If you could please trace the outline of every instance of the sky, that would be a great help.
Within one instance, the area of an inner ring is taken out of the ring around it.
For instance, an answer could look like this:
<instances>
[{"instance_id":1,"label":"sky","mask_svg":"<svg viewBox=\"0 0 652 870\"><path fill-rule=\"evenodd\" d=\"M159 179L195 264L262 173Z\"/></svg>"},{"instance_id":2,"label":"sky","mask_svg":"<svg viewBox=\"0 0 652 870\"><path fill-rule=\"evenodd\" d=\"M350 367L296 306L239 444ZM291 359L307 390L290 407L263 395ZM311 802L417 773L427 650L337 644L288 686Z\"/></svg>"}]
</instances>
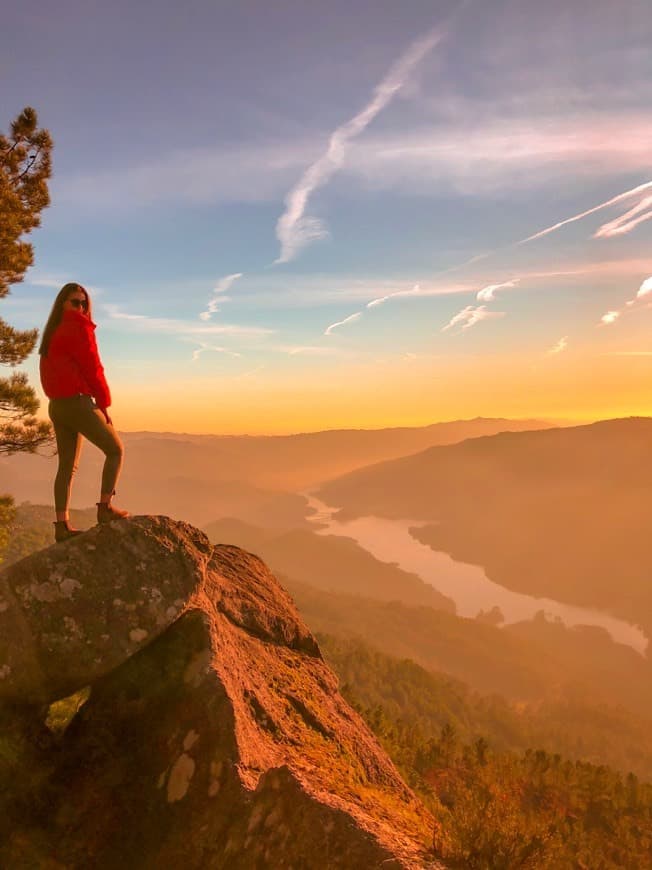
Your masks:
<instances>
[{"instance_id":1,"label":"sky","mask_svg":"<svg viewBox=\"0 0 652 870\"><path fill-rule=\"evenodd\" d=\"M295 0L205 0L105 3L94 0L37 1L4 10L0 43L0 128L5 130L25 105L32 105L55 141L51 204L32 235L36 263L1 306L0 315L16 327L43 326L58 288L67 281L81 282L92 295L99 347L114 397L113 418L119 430L269 434L327 429L413 425L480 416L531 417L580 421L652 413L652 52L652 11L647 0L362 0L321 4ZM24 366L37 385L37 357Z\"/></svg>"}]
</instances>

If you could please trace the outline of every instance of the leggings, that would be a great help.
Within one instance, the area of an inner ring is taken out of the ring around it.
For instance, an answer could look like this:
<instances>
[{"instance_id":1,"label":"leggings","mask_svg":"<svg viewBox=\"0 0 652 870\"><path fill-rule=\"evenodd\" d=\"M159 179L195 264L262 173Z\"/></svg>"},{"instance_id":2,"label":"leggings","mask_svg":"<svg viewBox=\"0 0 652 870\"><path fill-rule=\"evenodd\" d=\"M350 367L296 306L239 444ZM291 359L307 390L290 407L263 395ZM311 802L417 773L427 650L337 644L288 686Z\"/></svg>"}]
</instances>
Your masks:
<instances>
[{"instance_id":1,"label":"leggings","mask_svg":"<svg viewBox=\"0 0 652 870\"><path fill-rule=\"evenodd\" d=\"M103 413L98 409L90 396L81 395L73 397L49 400L49 415L53 425L56 438L58 457L58 468L54 485L55 508L57 512L68 510L73 476L77 469L83 436L100 449L105 455L101 487L101 494L113 494L120 471L123 457L123 446L112 425L106 423Z\"/></svg>"}]
</instances>

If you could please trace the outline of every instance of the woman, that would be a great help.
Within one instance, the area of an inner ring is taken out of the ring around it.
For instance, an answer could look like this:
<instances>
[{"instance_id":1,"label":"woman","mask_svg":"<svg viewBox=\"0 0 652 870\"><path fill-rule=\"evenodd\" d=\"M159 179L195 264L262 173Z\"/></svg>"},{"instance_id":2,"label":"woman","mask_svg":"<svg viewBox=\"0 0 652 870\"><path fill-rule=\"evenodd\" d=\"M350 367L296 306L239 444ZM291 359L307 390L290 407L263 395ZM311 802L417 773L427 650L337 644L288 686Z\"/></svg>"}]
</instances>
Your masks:
<instances>
[{"instance_id":1,"label":"woman","mask_svg":"<svg viewBox=\"0 0 652 870\"><path fill-rule=\"evenodd\" d=\"M67 283L58 294L44 330L39 350L41 383L49 400L49 415L54 427L58 454L58 467L54 487L56 518L54 539L58 542L82 533L69 525L69 507L72 479L77 467L83 435L105 453L100 500L97 504L97 520L101 523L128 516L128 512L113 507L111 503L123 459L123 448L107 410L112 401L97 348L90 298L86 289L76 283Z\"/></svg>"}]
</instances>

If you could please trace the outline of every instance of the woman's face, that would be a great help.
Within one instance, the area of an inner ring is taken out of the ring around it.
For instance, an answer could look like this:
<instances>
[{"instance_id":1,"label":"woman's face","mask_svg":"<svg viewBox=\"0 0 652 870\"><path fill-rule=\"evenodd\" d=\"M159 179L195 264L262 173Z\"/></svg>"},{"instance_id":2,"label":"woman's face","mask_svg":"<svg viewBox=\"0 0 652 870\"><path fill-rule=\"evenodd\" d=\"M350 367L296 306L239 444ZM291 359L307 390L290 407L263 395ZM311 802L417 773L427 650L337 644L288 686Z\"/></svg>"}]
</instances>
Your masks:
<instances>
[{"instance_id":1,"label":"woman's face","mask_svg":"<svg viewBox=\"0 0 652 870\"><path fill-rule=\"evenodd\" d=\"M87 316L88 308L87 298L83 290L78 289L72 292L71 292L64 303L64 310L75 310Z\"/></svg>"}]
</instances>

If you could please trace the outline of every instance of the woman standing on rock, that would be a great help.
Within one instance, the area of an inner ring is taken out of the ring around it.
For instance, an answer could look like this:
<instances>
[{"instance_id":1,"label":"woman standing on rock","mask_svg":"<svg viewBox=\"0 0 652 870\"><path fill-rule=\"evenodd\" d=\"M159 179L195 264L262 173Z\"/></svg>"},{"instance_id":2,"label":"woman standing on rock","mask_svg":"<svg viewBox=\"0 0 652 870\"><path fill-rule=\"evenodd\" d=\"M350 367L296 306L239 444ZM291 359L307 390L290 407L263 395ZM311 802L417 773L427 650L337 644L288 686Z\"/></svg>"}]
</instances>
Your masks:
<instances>
[{"instance_id":1,"label":"woman standing on rock","mask_svg":"<svg viewBox=\"0 0 652 870\"><path fill-rule=\"evenodd\" d=\"M97 520L101 523L128 516L127 512L113 507L111 503L123 459L123 447L108 413L111 397L97 349L90 297L86 289L76 283L66 283L58 294L44 330L39 350L41 383L49 400L49 414L55 432L58 455L58 468L54 485L55 508L56 512L55 538L58 543L82 532L69 526L69 507L72 479L77 467L83 436L105 453L100 500L97 504Z\"/></svg>"}]
</instances>

